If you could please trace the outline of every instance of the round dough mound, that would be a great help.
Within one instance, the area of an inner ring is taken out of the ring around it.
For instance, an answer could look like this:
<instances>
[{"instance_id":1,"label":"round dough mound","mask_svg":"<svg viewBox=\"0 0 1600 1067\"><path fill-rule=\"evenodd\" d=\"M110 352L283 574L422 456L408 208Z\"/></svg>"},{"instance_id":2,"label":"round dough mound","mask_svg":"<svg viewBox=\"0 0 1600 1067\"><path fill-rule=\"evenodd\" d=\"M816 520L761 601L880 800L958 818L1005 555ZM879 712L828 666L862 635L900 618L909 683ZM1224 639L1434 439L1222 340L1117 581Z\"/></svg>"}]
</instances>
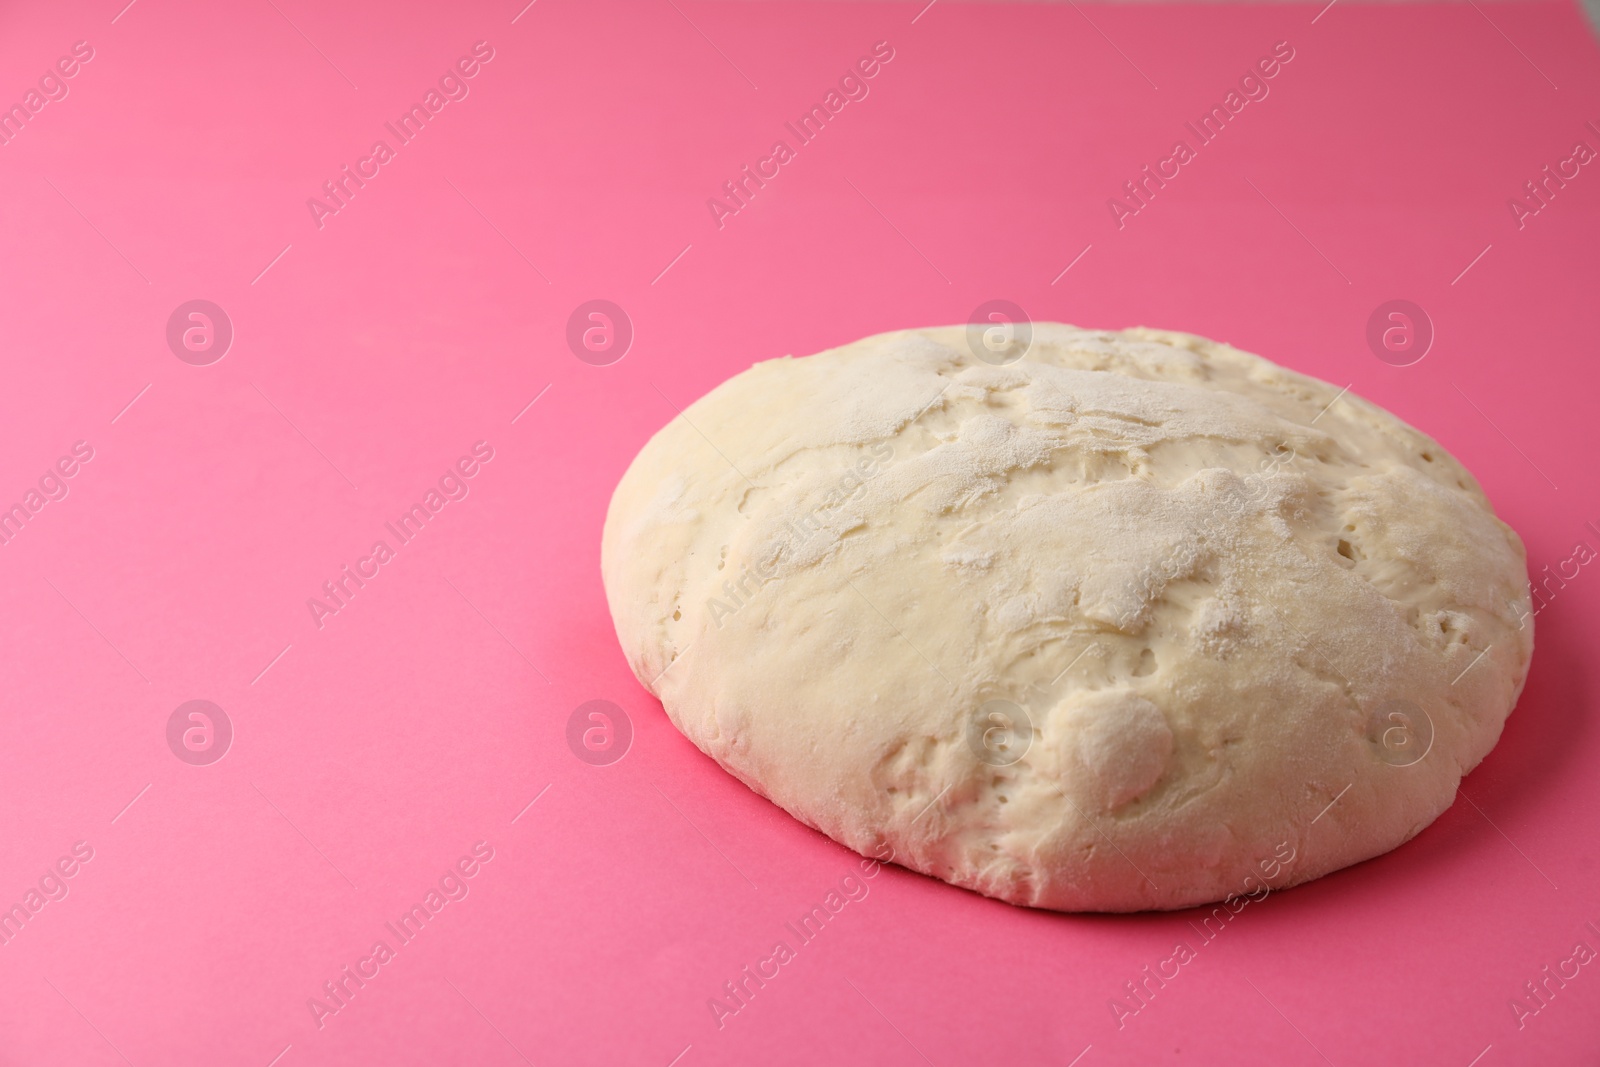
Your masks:
<instances>
[{"instance_id":1,"label":"round dough mound","mask_svg":"<svg viewBox=\"0 0 1600 1067\"><path fill-rule=\"evenodd\" d=\"M1410 839L1451 804L1461 777L1491 750L1524 682L1533 645L1524 549L1466 470L1431 439L1357 396L1203 337L1144 329L1112 333L1037 322L1025 357L1002 365L975 358L964 326L886 333L810 357L765 361L715 388L653 437L619 483L605 525L601 567L614 624L632 668L685 736L753 789L848 847L1015 904L1072 911L1174 909L1293 885L1384 852Z\"/></svg>"}]
</instances>

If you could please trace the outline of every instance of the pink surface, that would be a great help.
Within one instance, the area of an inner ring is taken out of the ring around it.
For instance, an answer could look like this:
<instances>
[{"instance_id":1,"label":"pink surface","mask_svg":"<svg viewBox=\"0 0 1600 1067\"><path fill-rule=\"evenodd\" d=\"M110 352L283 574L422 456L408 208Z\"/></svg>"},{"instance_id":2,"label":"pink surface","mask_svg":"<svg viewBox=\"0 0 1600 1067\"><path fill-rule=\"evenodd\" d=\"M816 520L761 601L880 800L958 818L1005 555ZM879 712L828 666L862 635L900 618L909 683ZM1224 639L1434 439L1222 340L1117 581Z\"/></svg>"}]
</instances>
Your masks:
<instances>
[{"instance_id":1,"label":"pink surface","mask_svg":"<svg viewBox=\"0 0 1600 1067\"><path fill-rule=\"evenodd\" d=\"M1600 548L1594 436L1600 173L1584 163L1521 228L1507 201L1582 141L1600 149L1600 67L1592 34L1571 5L1202 7L664 3L405 6L99 0L0 14L0 97L19 100L81 40L94 51L0 150L5 338L0 503L21 503L61 457L93 449L0 549L2 897L28 913L0 948L0 1064L708 1064L1589 1063L1600 1045L1600 968L1562 962L1600 941L1594 665L1600 574L1571 559L1576 542ZM1576 571L1540 613L1533 676L1500 745L1437 824L1398 852L1249 906L1207 943L1194 913L1088 918L1027 912L888 867L808 945L785 930L859 861L746 790L680 738L624 666L601 595L597 540L609 492L636 449L680 407L757 359L813 351L890 328L960 321L995 297L1043 317L1094 326L1159 325L1215 336L1358 391L1436 436L1473 469L1540 569ZM1107 203L1282 40L1294 58L1120 230ZM778 139L880 40L894 58L721 229L705 202ZM1437 334L1424 360L1397 368L1367 348L1368 315L1396 297L1422 305ZM567 349L568 315L595 297L621 304L636 330L625 359L594 367ZM632 721L632 747L618 763L590 766L568 748L568 716L590 699L615 701ZM168 350L168 316L194 298L223 307L235 334L221 361L195 366ZM168 747L168 719L191 699L223 708L235 734L223 760L192 766ZM401 546L385 529L482 440L494 452L414 540ZM385 129L481 40L494 54L405 146ZM796 955L720 1029L707 1002L782 939ZM340 212L316 220L306 202L383 138L396 150ZM1111 1002L1182 941L1195 956L1134 1013ZM449 900L409 944L387 928L466 858ZM378 569L338 613L316 618L306 603L347 565ZM307 1007L347 965L372 975L335 1014ZM1518 1016L1510 1004L1548 966L1578 972ZM380 538L394 558L360 564Z\"/></svg>"}]
</instances>

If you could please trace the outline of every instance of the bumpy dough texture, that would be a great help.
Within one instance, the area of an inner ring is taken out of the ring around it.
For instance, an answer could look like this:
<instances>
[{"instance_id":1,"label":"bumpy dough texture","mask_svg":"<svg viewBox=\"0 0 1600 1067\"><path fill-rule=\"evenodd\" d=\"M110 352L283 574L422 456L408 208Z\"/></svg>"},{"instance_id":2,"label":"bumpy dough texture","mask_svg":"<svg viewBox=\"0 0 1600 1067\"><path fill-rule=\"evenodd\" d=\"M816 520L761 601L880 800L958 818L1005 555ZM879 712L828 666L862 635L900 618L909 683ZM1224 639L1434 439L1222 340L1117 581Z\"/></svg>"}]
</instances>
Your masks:
<instances>
[{"instance_id":1,"label":"bumpy dough texture","mask_svg":"<svg viewBox=\"0 0 1600 1067\"><path fill-rule=\"evenodd\" d=\"M1524 551L1468 472L1435 442L1369 402L1250 354L1192 335L1143 329L1111 332L1035 323L1031 350L1009 366L975 359L962 326L888 333L812 356L765 361L715 388L653 437L621 480L606 520L601 564L614 624L633 670L689 739L753 789L845 845L994 897L1039 908L1115 911L1177 908L1301 882L1392 849L1415 835L1452 803L1459 779L1491 750L1524 682L1533 644Z\"/></svg>"}]
</instances>

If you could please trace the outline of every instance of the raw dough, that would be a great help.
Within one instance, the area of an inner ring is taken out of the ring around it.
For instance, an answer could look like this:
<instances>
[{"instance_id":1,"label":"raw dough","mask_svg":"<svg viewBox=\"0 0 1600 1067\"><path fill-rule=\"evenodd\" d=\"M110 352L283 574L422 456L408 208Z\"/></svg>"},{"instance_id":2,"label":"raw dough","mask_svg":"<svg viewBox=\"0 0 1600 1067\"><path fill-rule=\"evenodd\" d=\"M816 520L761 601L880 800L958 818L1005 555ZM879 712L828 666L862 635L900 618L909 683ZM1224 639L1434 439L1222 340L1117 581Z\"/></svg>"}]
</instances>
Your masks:
<instances>
[{"instance_id":1,"label":"raw dough","mask_svg":"<svg viewBox=\"0 0 1600 1067\"><path fill-rule=\"evenodd\" d=\"M1111 332L1036 322L1027 355L1011 363L976 358L964 326L887 333L809 357L766 361L720 385L657 432L620 480L605 525L601 567L614 624L633 671L689 739L757 792L847 846L1013 903L1065 910L1171 909L1292 885L1396 848L1451 805L1460 778L1491 750L1525 680L1533 643L1524 550L1467 471L1431 439L1357 396L1203 337L1145 329Z\"/></svg>"}]
</instances>

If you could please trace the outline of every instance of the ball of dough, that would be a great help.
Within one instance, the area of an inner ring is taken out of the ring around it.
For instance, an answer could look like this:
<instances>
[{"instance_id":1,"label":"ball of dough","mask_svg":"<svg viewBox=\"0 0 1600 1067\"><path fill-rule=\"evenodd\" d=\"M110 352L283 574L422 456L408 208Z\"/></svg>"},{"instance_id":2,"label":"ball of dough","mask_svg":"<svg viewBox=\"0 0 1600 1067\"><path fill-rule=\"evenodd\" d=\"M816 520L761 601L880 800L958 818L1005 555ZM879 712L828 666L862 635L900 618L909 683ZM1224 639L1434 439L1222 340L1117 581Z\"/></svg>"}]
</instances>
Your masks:
<instances>
[{"instance_id":1,"label":"ball of dough","mask_svg":"<svg viewBox=\"0 0 1600 1067\"><path fill-rule=\"evenodd\" d=\"M748 786L846 846L1012 903L1070 911L1168 910L1293 885L1390 850L1417 834L1452 803L1460 778L1491 750L1525 680L1533 643L1524 549L1466 470L1431 439L1358 396L1199 336L1145 329L1110 332L1037 322L1026 350L976 356L964 326L887 333L809 357L764 361L717 387L654 435L619 482L605 524L601 567L616 631L633 670L685 736Z\"/></svg>"}]
</instances>

